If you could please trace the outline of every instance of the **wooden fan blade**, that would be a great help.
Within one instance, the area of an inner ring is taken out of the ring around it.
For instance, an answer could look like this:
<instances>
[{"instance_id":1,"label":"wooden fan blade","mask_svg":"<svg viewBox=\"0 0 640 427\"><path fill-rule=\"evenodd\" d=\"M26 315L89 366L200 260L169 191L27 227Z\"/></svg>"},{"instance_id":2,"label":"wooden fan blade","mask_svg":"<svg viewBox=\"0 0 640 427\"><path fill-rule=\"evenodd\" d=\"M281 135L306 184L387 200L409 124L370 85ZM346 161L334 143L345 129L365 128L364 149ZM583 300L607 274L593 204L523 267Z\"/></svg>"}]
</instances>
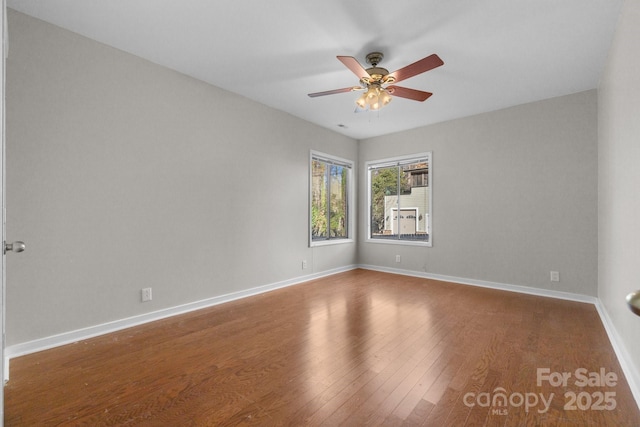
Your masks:
<instances>
[{"instance_id":1,"label":"wooden fan blade","mask_svg":"<svg viewBox=\"0 0 640 427\"><path fill-rule=\"evenodd\" d=\"M414 63L404 67L389 74L395 78L394 83L396 83L414 76L425 72L438 67L444 64L444 63L435 53Z\"/></svg>"},{"instance_id":2,"label":"wooden fan blade","mask_svg":"<svg viewBox=\"0 0 640 427\"><path fill-rule=\"evenodd\" d=\"M348 88L344 88L326 91L308 94L309 97L316 97L335 94L349 92L355 90L357 90L353 87L346 87Z\"/></svg>"},{"instance_id":3,"label":"wooden fan blade","mask_svg":"<svg viewBox=\"0 0 640 427\"><path fill-rule=\"evenodd\" d=\"M339 60L356 75L359 79L366 78L370 77L367 72L355 58L348 56L337 56L338 60Z\"/></svg>"},{"instance_id":4,"label":"wooden fan blade","mask_svg":"<svg viewBox=\"0 0 640 427\"><path fill-rule=\"evenodd\" d=\"M386 88L391 95L408 99L422 102L429 98L433 94L431 93L403 87L393 85Z\"/></svg>"}]
</instances>

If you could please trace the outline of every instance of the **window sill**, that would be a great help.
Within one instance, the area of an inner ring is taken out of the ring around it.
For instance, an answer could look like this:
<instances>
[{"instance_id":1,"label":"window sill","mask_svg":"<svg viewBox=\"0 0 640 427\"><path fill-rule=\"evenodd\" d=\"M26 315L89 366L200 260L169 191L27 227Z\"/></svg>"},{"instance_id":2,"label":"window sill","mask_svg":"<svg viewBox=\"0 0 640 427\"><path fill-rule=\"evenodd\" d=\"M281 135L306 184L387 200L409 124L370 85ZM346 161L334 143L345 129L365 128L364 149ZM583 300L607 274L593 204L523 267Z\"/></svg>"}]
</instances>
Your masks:
<instances>
[{"instance_id":1,"label":"window sill","mask_svg":"<svg viewBox=\"0 0 640 427\"><path fill-rule=\"evenodd\" d=\"M365 243L383 244L396 245L415 246L428 247L432 247L432 241L426 242L420 241L402 240L380 239L374 239L366 238Z\"/></svg>"},{"instance_id":2,"label":"window sill","mask_svg":"<svg viewBox=\"0 0 640 427\"><path fill-rule=\"evenodd\" d=\"M356 242L352 238L348 238L346 239L338 239L322 240L312 241L309 246L312 247L325 246L343 244L352 243Z\"/></svg>"}]
</instances>

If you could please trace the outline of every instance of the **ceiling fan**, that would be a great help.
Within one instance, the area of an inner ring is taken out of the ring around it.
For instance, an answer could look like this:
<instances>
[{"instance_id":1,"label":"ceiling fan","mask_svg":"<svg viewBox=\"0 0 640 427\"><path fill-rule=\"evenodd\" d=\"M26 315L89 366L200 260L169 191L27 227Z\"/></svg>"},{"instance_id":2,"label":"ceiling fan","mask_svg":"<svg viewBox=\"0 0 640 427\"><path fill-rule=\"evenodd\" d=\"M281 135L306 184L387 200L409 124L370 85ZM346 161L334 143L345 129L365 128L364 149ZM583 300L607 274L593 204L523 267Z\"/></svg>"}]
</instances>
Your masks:
<instances>
[{"instance_id":1,"label":"ceiling fan","mask_svg":"<svg viewBox=\"0 0 640 427\"><path fill-rule=\"evenodd\" d=\"M372 66L365 70L355 58L348 56L338 56L336 57L360 79L360 86L356 86L308 94L309 97L315 97L361 90L367 91L356 100L356 110L377 110L388 104L392 99L391 95L421 102L430 97L432 93L394 85L401 81L441 66L444 62L435 53L391 73L385 68L377 67L383 58L383 54L379 52L371 52L366 57L366 62Z\"/></svg>"}]
</instances>

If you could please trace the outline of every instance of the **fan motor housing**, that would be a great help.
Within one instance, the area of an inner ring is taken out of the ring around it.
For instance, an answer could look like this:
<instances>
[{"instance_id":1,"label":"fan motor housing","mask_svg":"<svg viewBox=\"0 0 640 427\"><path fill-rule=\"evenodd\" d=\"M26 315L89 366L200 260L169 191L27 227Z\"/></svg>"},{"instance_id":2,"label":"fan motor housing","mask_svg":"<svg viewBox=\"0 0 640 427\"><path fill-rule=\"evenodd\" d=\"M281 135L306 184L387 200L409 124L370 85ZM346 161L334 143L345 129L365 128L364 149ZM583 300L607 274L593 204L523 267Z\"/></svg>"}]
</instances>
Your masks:
<instances>
[{"instance_id":1,"label":"fan motor housing","mask_svg":"<svg viewBox=\"0 0 640 427\"><path fill-rule=\"evenodd\" d=\"M374 81L380 80L385 76L389 74L388 70L384 68L378 67L372 67L367 69L366 68L367 73L371 76L372 80L376 80Z\"/></svg>"},{"instance_id":2,"label":"fan motor housing","mask_svg":"<svg viewBox=\"0 0 640 427\"><path fill-rule=\"evenodd\" d=\"M387 69L377 66L382 60L385 56L380 52L371 52L366 57L366 62L373 66L366 70L370 77L370 79L363 79L363 82L367 84L377 82L392 83L385 78L390 73Z\"/></svg>"}]
</instances>

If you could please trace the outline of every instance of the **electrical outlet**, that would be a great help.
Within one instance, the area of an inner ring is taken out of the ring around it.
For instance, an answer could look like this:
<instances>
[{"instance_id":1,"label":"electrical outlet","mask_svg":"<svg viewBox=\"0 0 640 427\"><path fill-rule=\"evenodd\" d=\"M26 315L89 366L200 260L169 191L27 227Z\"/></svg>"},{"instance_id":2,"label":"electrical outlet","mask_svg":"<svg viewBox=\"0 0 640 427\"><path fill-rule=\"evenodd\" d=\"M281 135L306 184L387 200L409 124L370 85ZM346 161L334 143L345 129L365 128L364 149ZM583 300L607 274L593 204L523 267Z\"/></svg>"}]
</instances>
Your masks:
<instances>
[{"instance_id":1,"label":"electrical outlet","mask_svg":"<svg viewBox=\"0 0 640 427\"><path fill-rule=\"evenodd\" d=\"M143 288L141 291L142 298L142 302L152 301L152 288L148 287L150 288Z\"/></svg>"},{"instance_id":2,"label":"electrical outlet","mask_svg":"<svg viewBox=\"0 0 640 427\"><path fill-rule=\"evenodd\" d=\"M400 263L401 261L401 257L400 255L396 255L396 263Z\"/></svg>"},{"instance_id":3,"label":"electrical outlet","mask_svg":"<svg viewBox=\"0 0 640 427\"><path fill-rule=\"evenodd\" d=\"M558 271L550 271L550 281L553 282L559 282L560 280L560 275Z\"/></svg>"},{"instance_id":4,"label":"electrical outlet","mask_svg":"<svg viewBox=\"0 0 640 427\"><path fill-rule=\"evenodd\" d=\"M306 269L307 267L307 262L308 261L304 260L302 262L302 269Z\"/></svg>"}]
</instances>

